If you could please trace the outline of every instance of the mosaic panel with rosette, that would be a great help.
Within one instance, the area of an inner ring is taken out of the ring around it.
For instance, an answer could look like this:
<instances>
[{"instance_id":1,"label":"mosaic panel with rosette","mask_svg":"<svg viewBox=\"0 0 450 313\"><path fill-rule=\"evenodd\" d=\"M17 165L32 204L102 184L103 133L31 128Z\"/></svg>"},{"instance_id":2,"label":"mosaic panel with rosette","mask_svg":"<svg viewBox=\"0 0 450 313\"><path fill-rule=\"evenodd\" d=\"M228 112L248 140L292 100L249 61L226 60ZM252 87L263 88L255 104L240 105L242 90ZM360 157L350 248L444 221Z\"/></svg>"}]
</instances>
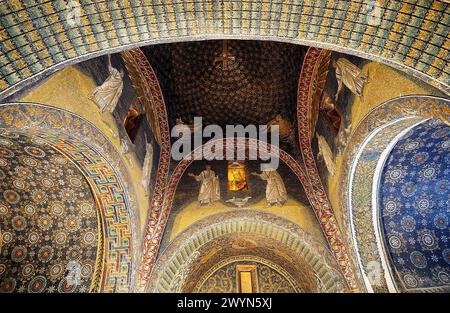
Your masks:
<instances>
[{"instance_id":1,"label":"mosaic panel with rosette","mask_svg":"<svg viewBox=\"0 0 450 313\"><path fill-rule=\"evenodd\" d=\"M98 253L99 245L99 228L96 203L86 180L76 166L67 158L37 137L1 130L0 135L0 229L2 241L0 256L0 292L89 292L96 284L96 260L102 255Z\"/></svg>"}]
</instances>

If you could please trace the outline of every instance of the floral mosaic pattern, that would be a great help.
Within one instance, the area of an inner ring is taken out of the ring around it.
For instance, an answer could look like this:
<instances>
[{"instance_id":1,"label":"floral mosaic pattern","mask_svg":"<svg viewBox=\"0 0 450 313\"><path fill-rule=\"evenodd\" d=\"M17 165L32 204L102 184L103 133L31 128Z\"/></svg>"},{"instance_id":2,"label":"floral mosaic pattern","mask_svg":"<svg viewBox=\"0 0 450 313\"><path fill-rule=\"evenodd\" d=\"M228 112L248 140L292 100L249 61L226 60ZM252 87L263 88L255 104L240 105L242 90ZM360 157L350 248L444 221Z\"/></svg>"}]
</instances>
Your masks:
<instances>
[{"instance_id":1,"label":"floral mosaic pattern","mask_svg":"<svg viewBox=\"0 0 450 313\"><path fill-rule=\"evenodd\" d=\"M400 284L407 290L429 289L446 290L450 287L450 235L449 231L450 183L450 127L437 120L430 120L409 131L397 144L387 160L381 179L380 197L381 209L381 218L387 250Z\"/></svg>"},{"instance_id":2,"label":"floral mosaic pattern","mask_svg":"<svg viewBox=\"0 0 450 313\"><path fill-rule=\"evenodd\" d=\"M99 230L96 204L88 184L77 167L55 149L43 142L40 138L2 130L0 134L0 232L2 244L0 254L0 292L89 292L93 283L99 239Z\"/></svg>"}]
</instances>

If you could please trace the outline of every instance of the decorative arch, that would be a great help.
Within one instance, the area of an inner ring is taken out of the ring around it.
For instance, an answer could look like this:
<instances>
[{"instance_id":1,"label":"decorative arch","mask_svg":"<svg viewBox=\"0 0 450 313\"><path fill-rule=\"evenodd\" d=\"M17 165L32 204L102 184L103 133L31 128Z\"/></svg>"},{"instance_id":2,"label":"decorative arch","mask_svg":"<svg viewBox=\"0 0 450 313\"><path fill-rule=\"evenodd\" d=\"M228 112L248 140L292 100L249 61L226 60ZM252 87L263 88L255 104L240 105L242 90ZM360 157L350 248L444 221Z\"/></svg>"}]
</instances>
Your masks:
<instances>
[{"instance_id":1,"label":"decorative arch","mask_svg":"<svg viewBox=\"0 0 450 313\"><path fill-rule=\"evenodd\" d=\"M279 155L280 159L295 173L302 185L309 200L314 204L314 192L303 170L300 166L297 161L284 151L267 143L258 140L247 138L223 138L225 139L212 140L201 146L196 148L181 161L177 165L172 173L167 185L164 202L160 214L157 218L152 217L149 220L150 230L146 239L150 241L154 246L155 254L148 260L152 267L155 262L157 250L162 239L163 234L171 208L173 199L179 182L184 172L194 160L194 156L201 150L212 147L219 142L222 143L224 148L231 144L235 147L240 147L246 149L258 149L258 145L264 146L270 155ZM348 263L339 261L339 264L352 290L354 290L353 280L354 278L351 268ZM323 223L330 220L323 220L323 216L319 216L315 208L314 211L323 230L324 227ZM334 243L329 241L331 246ZM151 271L146 275L150 276ZM211 152L211 149L206 150Z\"/></svg>"},{"instance_id":2,"label":"decorative arch","mask_svg":"<svg viewBox=\"0 0 450 313\"><path fill-rule=\"evenodd\" d=\"M63 110L36 104L26 103L12 103L0 105L0 128L9 131L14 131L31 134L41 139L72 161L80 170L90 186L93 194L101 211L104 240L104 248L103 273L98 291L107 292L130 292L135 281L135 269L133 263L139 250L139 228L138 211L135 207L136 203L131 184L126 184L125 180L130 181L123 161L113 145L96 127L77 115Z\"/></svg>"},{"instance_id":3,"label":"decorative arch","mask_svg":"<svg viewBox=\"0 0 450 313\"><path fill-rule=\"evenodd\" d=\"M449 93L448 79L449 71L448 58L449 44L447 19L449 13L448 4L442 1L418 1L400 2L396 1L370 2L324 0L290 1L281 3L269 0L257 2L245 0L235 2L198 0L185 4L164 2L156 4L145 0L139 6L130 1L99 2L92 0L81 0L79 9L71 10L66 1L61 0L35 4L6 0L0 4L1 63L0 96L6 97L32 81L68 65L109 53L113 53L145 45L169 42L214 39L249 39L281 41L317 47L346 53L381 62L405 71Z\"/></svg>"},{"instance_id":4,"label":"decorative arch","mask_svg":"<svg viewBox=\"0 0 450 313\"><path fill-rule=\"evenodd\" d=\"M327 247L313 238L296 224L269 213L259 211L237 210L236 211L212 215L201 220L191 226L176 237L161 255L156 263L147 290L151 292L199 292L203 282L219 267L231 262L246 262L251 261L271 267L280 273L290 282L296 292L342 292L348 289L346 281L340 272L338 263L333 257ZM234 249L240 250L240 255L234 256ZM283 258L293 258L289 263ZM195 267L200 263L204 264L200 267ZM216 250L219 245L223 250ZM222 243L217 246L217 240Z\"/></svg>"},{"instance_id":5,"label":"decorative arch","mask_svg":"<svg viewBox=\"0 0 450 313\"><path fill-rule=\"evenodd\" d=\"M385 251L379 217L379 193L380 179L386 160L396 143L404 137L407 132L431 118L438 120L449 125L450 111L450 104L449 100L428 96L408 96L390 100L373 109L358 125L352 135L345 152L342 169L339 178L342 185L340 185L341 205L344 211L343 223L348 231L348 238L355 250L355 254L363 281L365 289L369 292L393 292L406 291L398 288L391 270L390 262Z\"/></svg>"}]
</instances>

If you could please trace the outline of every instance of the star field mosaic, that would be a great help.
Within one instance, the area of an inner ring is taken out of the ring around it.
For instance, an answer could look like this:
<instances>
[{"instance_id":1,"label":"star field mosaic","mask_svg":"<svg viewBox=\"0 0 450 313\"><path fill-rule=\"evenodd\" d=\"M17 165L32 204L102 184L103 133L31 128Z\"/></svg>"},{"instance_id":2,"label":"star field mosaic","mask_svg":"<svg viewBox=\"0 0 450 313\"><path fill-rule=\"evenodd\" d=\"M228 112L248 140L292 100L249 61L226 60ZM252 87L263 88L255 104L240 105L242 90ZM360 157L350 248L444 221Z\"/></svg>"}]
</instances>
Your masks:
<instances>
[{"instance_id":1,"label":"star field mosaic","mask_svg":"<svg viewBox=\"0 0 450 313\"><path fill-rule=\"evenodd\" d=\"M449 92L449 4L441 1L414 0L402 1L336 1L332 0L278 1L271 0L259 1L211 1L207 0L183 1L130 1L80 0L76 10L64 0L43 1L33 0L26 1L2 0L0 6L0 95L4 92L11 94L35 75L43 74L45 70L61 67L68 61L76 62L107 49L120 49L144 43L158 43L162 41L224 36L232 36L236 38L270 38L302 44L306 41L327 45L337 50L344 50L384 61L392 61L393 66L400 64L434 85Z\"/></svg>"},{"instance_id":2,"label":"star field mosaic","mask_svg":"<svg viewBox=\"0 0 450 313\"><path fill-rule=\"evenodd\" d=\"M398 282L404 290L447 290L450 286L450 234L449 229L450 207L450 127L436 120L429 120L409 131L396 145L390 155L382 172L380 193L382 226L384 234L385 245Z\"/></svg>"},{"instance_id":3,"label":"star field mosaic","mask_svg":"<svg viewBox=\"0 0 450 313\"><path fill-rule=\"evenodd\" d=\"M1 238L0 263L0 292L28 292L32 293L45 292L89 292L94 277L99 239L99 230L96 204L88 184L76 166L62 154L44 142L40 138L2 130L0 134L0 234Z\"/></svg>"}]
</instances>

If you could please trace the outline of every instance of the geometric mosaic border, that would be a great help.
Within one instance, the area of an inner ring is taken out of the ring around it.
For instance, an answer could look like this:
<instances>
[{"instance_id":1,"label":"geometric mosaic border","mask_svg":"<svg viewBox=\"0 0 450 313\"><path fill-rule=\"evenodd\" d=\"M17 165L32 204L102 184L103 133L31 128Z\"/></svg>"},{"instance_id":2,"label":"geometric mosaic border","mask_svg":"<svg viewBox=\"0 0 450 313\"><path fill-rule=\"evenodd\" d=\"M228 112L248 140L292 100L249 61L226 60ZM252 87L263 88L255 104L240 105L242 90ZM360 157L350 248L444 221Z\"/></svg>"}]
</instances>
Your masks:
<instances>
[{"instance_id":1,"label":"geometric mosaic border","mask_svg":"<svg viewBox=\"0 0 450 313\"><path fill-rule=\"evenodd\" d=\"M449 28L450 10L448 4L441 1L415 0L399 1L381 1L289 0L281 2L274 0L254 1L250 0L222 1L197 0L189 1L145 1L123 0L119 1L91 0L79 0L80 8L71 11L64 0L44 1L31 0L27 1L5 0L0 3L0 97L4 97L36 79L45 72L49 73L68 65L109 53L118 52L140 46L168 42L213 39L249 39L282 41L332 50L375 60L406 71L450 94L449 83L450 66L448 61L450 47Z\"/></svg>"},{"instance_id":2,"label":"geometric mosaic border","mask_svg":"<svg viewBox=\"0 0 450 313\"><path fill-rule=\"evenodd\" d=\"M381 233L378 226L378 220L373 217L377 216L378 206L373 203L373 199L378 195L378 189L375 188L378 184L379 175L378 168L383 162L383 156L389 152L388 146L395 144L399 139L399 135L401 135L407 130L425 120L419 117L412 117L399 120L377 129L372 134L363 145L352 163L352 170L349 178L348 203L349 212L350 216L349 220L352 234L353 245L357 252L357 259L366 287L369 292L396 292L396 288L390 275L389 264L385 257L384 248L379 237Z\"/></svg>"},{"instance_id":3,"label":"geometric mosaic border","mask_svg":"<svg viewBox=\"0 0 450 313\"><path fill-rule=\"evenodd\" d=\"M135 291L140 292L144 291L159 247L155 245L156 241L152 235L161 225L157 222L160 220L161 209L166 195L166 186L169 174L169 170L171 159L171 147L169 127L165 103L161 88L156 75L146 56L141 49L137 48L122 52L121 55L129 74L132 73L131 78L136 90L142 90L143 94L139 95L144 105L147 119L156 119L155 124L156 140L160 146L159 159L154 187L148 210L146 224L142 241L141 249L140 262L136 280Z\"/></svg>"},{"instance_id":4,"label":"geometric mosaic border","mask_svg":"<svg viewBox=\"0 0 450 313\"><path fill-rule=\"evenodd\" d=\"M96 151L85 144L73 138L68 138L64 135L54 134L38 134L38 136L48 142L66 156L79 167L85 178L89 181L94 195L100 205L104 234L104 247L105 258L103 266L103 275L101 285L101 292L127 292L131 291L131 279L133 264L133 256L131 223L126 201L127 195L122 183L110 164Z\"/></svg>"},{"instance_id":5,"label":"geometric mosaic border","mask_svg":"<svg viewBox=\"0 0 450 313\"><path fill-rule=\"evenodd\" d=\"M353 188L349 191L353 180L358 181L358 186L365 186L361 181L365 181L368 172L375 173L376 161L372 170L368 169L363 171L363 176L359 175L351 177L351 169L354 169L358 162L361 150L370 136L390 123L395 126L395 121L400 121L405 120L403 124L409 121L418 121L433 118L440 120L450 126L450 100L431 96L427 96L417 95L400 97L389 100L372 109L359 123L355 128L349 139L349 143L345 149L341 169L338 177L341 212L343 212L341 222L345 230L344 234L349 242L353 241L353 231L361 231L360 235L355 234L358 241L365 237L368 241L368 237L372 236L371 245L368 242L359 244L359 249L364 249L360 255L358 251L357 259L362 258L363 260L362 268L360 267L364 278L368 262L372 259L382 264L381 259L376 256L376 242L374 230L363 230L368 227L371 228L374 222L371 215L366 214L366 218L362 217L356 219L353 215L355 209L359 210L360 206L364 207L364 204L359 202L350 208L350 201L354 201L360 199L367 202L368 211L372 211L372 199L368 198L372 193ZM384 282L382 285L372 285L373 291L387 292L387 287ZM385 141L377 135L374 142ZM384 135L385 139L390 137L388 130ZM372 162L368 156L364 163ZM403 129L408 126L402 125L397 123ZM399 134L397 130L391 135ZM372 180L369 185L372 187ZM379 155L375 157L379 159Z\"/></svg>"}]
</instances>

